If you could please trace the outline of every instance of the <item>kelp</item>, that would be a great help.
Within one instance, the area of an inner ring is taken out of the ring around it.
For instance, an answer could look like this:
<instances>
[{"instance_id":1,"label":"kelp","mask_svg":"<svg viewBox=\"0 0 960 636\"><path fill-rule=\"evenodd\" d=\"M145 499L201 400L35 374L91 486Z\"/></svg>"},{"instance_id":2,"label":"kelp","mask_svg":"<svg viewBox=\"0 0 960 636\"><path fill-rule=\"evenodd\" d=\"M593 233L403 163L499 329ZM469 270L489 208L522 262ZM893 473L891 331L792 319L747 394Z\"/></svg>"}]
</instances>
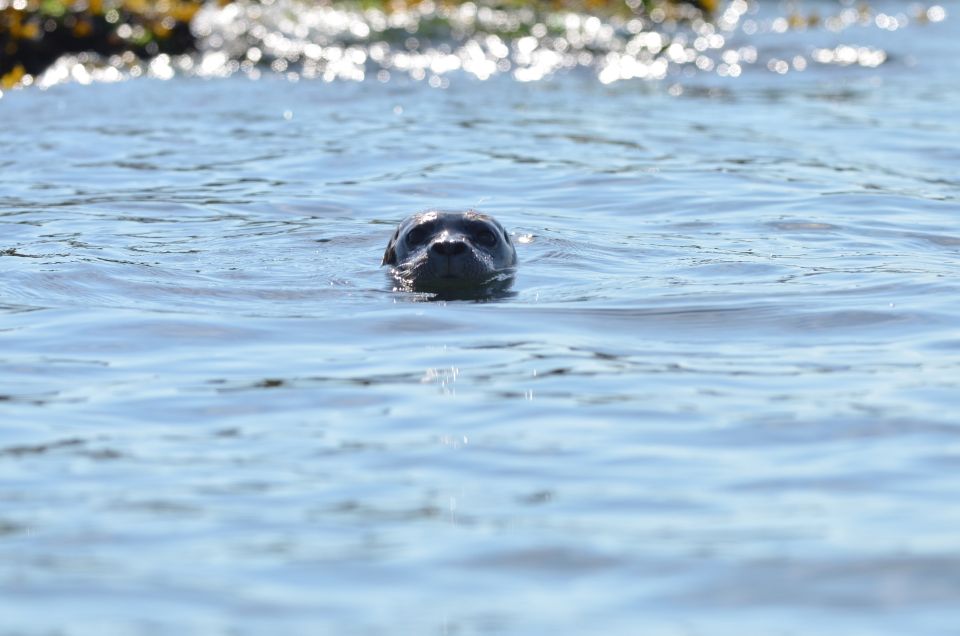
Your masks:
<instances>
[{"instance_id":1,"label":"kelp","mask_svg":"<svg viewBox=\"0 0 960 636\"><path fill-rule=\"evenodd\" d=\"M62 55L92 53L102 56L124 55L146 60L162 54L174 55L192 52L196 47L196 39L190 28L191 21L204 4L203 0L0 0L0 88L6 89L26 82L41 73ZM477 4L503 9L533 9L538 12L563 11L605 15L628 14L643 15L657 10L669 13L674 6L692 5L707 13L715 10L718 0L492 0L481 0ZM387 13L409 9L433 0L361 0L357 2L332 3L379 9ZM455 0L442 0L442 4L457 5L462 3ZM220 5L228 5L230 0L217 0Z\"/></svg>"}]
</instances>

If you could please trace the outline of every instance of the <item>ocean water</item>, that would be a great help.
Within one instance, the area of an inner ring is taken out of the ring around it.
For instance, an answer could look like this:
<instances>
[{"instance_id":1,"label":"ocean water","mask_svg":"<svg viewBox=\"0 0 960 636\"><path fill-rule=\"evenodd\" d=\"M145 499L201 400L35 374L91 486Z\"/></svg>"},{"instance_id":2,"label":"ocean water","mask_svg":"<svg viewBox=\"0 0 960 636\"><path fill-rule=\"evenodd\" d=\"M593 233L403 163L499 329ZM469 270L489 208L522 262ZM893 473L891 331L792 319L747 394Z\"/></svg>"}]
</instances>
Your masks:
<instances>
[{"instance_id":1,"label":"ocean water","mask_svg":"<svg viewBox=\"0 0 960 636\"><path fill-rule=\"evenodd\" d=\"M763 5L753 27L734 29L716 51L756 60L724 77L707 63L665 68L658 80L626 79L591 63L555 69L538 81L452 70L436 81L404 73L334 81L269 72L212 79L188 73L113 83L73 81L6 92L0 109L0 635L263 634L960 635L960 417L960 81L956 4L927 23L903 3L879 4L868 19L844 29L779 29L789 6ZM445 301L394 290L380 259L394 225L409 213L430 208L479 210L496 215L517 241L520 266L512 295L487 302ZM848 7L807 3L824 16Z\"/></svg>"}]
</instances>

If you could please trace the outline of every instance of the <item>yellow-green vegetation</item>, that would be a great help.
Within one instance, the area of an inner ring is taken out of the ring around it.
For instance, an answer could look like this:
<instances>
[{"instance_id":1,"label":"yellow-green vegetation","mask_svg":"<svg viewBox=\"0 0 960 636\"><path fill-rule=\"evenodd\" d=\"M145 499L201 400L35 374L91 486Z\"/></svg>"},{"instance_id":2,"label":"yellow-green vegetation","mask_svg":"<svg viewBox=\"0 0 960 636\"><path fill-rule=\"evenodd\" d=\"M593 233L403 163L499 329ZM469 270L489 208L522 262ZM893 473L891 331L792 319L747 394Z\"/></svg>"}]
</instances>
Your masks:
<instances>
[{"instance_id":1,"label":"yellow-green vegetation","mask_svg":"<svg viewBox=\"0 0 960 636\"><path fill-rule=\"evenodd\" d=\"M665 8L672 4L691 4L709 13L716 9L720 0L501 0L487 1L481 0L474 3L505 9L513 9L532 8L540 12L561 11L603 15L609 15L623 13L648 12L658 7ZM415 7L426 2L448 6L457 6L468 0L397 0L362 0L361 4L366 8L375 8L395 11Z\"/></svg>"},{"instance_id":2,"label":"yellow-green vegetation","mask_svg":"<svg viewBox=\"0 0 960 636\"><path fill-rule=\"evenodd\" d=\"M94 53L107 56L127 53L145 59L164 53L175 54L191 52L196 42L190 28L190 22L205 0L0 0L0 90L13 87L42 72L60 56L69 53ZM694 5L707 12L714 11L718 0L480 0L476 3L506 9L532 8L539 12L568 11L606 15L649 12L658 9L669 12L676 5ZM424 2L455 6L467 0L359 0L362 6L390 12L415 8ZM343 4L357 5L357 0L346 0ZM231 0L216 0L221 4L228 4Z\"/></svg>"},{"instance_id":3,"label":"yellow-green vegetation","mask_svg":"<svg viewBox=\"0 0 960 636\"><path fill-rule=\"evenodd\" d=\"M92 52L108 55L130 51L141 57L149 57L162 53L184 52L194 43L188 24L203 2L198 0L0 0L0 85L5 88L18 84L25 76L39 73L60 56L66 53Z\"/></svg>"}]
</instances>

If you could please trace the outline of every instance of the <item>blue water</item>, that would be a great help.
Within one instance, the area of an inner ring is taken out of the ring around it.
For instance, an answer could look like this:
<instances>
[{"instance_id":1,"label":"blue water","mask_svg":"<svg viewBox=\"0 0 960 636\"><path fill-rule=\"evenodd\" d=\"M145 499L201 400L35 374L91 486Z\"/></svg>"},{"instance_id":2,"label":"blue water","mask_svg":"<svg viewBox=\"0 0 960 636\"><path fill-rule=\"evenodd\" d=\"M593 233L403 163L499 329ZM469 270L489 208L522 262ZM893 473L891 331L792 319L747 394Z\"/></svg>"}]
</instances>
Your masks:
<instances>
[{"instance_id":1,"label":"blue water","mask_svg":"<svg viewBox=\"0 0 960 636\"><path fill-rule=\"evenodd\" d=\"M874 27L734 36L757 47L760 61L737 78L679 71L662 80L601 83L590 69L564 70L536 83L452 73L445 89L402 77L349 81L178 77L9 91L0 103L0 634L172 634L745 634L960 635L960 477L960 284L960 135L956 5L947 5L947 20L888 31ZM436 302L424 295L394 292L379 260L395 223L412 211L474 207L497 216L517 240L520 266L513 296L490 302ZM764 64L843 44L884 49L880 66L817 64L781 75Z\"/></svg>"}]
</instances>

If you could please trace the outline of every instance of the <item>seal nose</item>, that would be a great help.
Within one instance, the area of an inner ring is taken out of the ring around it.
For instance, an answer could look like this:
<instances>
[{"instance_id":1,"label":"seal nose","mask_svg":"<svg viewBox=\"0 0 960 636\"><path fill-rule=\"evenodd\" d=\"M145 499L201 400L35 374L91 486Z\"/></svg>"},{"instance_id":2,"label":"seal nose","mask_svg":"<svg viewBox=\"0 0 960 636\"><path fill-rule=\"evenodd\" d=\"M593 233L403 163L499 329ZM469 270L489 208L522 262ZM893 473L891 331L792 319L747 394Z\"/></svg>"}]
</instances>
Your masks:
<instances>
[{"instance_id":1,"label":"seal nose","mask_svg":"<svg viewBox=\"0 0 960 636\"><path fill-rule=\"evenodd\" d=\"M467 249L466 242L462 239L452 239L449 238L436 241L430 247L431 251L442 256L454 256L464 253Z\"/></svg>"}]
</instances>

